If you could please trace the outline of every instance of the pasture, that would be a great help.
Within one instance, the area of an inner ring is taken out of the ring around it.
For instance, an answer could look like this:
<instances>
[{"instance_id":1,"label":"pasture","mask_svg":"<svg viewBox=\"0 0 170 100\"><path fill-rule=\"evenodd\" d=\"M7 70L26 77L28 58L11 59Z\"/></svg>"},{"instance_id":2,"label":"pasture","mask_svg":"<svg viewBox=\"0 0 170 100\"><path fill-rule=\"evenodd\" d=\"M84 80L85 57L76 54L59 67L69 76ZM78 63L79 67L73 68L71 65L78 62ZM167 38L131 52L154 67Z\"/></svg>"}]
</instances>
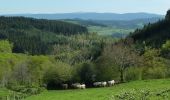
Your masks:
<instances>
[{"instance_id":1,"label":"pasture","mask_svg":"<svg viewBox=\"0 0 170 100\"><path fill-rule=\"evenodd\" d=\"M132 29L127 29L112 27L107 27L93 26L89 26L88 28L89 32L92 32L90 33L96 32L100 35L104 36L108 36L116 34L121 34L127 36L129 33L135 31Z\"/></svg>"},{"instance_id":2,"label":"pasture","mask_svg":"<svg viewBox=\"0 0 170 100\"><path fill-rule=\"evenodd\" d=\"M81 90L76 90L78 89L72 90L60 90L46 91L38 95L31 96L26 99L27 100L115 100L113 97L116 95L122 96L122 98L128 95L124 95L130 93L128 92L134 90L141 91L143 90L150 91L150 94L148 95L148 91L146 95L144 92L144 95L148 96L151 95L151 98L148 100L155 100L155 98L160 98L157 100L165 100L165 97L170 99L170 91L167 89L170 89L170 79L159 79L157 80L151 80L137 81L126 83L121 84L113 86L114 87L96 88L92 88ZM135 99L135 95L139 93L134 94L130 92L131 93L130 95L134 96ZM166 94L164 90L168 90L166 92ZM128 100L130 99L125 99Z\"/></svg>"}]
</instances>

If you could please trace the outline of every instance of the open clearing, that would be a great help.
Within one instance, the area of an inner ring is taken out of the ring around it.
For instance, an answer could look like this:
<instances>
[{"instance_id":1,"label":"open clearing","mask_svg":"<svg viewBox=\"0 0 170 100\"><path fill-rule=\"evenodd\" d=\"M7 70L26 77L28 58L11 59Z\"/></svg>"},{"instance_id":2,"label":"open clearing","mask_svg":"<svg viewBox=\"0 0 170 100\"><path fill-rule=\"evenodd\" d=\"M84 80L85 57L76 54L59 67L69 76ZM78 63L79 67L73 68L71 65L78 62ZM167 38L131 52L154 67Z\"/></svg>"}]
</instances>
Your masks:
<instances>
[{"instance_id":1,"label":"open clearing","mask_svg":"<svg viewBox=\"0 0 170 100\"><path fill-rule=\"evenodd\" d=\"M140 90L145 89L143 90L148 89L151 91L158 91L158 92L164 89L170 89L170 79L163 79L159 80L151 80L137 81L126 83L121 84L113 86L114 87L98 88L93 88L82 90L65 90L47 91L42 93L38 95L32 96L27 98L26 100L110 100L114 95L119 94L123 91L129 91L133 89L135 89ZM168 94L170 95L169 91Z\"/></svg>"}]
</instances>

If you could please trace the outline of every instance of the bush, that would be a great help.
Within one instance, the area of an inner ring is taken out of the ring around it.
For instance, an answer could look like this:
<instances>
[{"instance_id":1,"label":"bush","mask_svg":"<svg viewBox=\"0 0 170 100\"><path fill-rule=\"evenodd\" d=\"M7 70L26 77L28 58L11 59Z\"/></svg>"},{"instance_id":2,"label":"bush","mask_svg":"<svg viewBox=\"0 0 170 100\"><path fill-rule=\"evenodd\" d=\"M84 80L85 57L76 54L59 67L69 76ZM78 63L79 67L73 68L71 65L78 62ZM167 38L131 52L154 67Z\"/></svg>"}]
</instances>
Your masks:
<instances>
[{"instance_id":1,"label":"bush","mask_svg":"<svg viewBox=\"0 0 170 100\"><path fill-rule=\"evenodd\" d=\"M142 79L156 79L165 78L166 74L165 72L166 72L165 68L159 67L151 67L153 68L148 68L144 69L142 77Z\"/></svg>"},{"instance_id":2,"label":"bush","mask_svg":"<svg viewBox=\"0 0 170 100\"><path fill-rule=\"evenodd\" d=\"M136 90L138 89L131 89L133 90L125 91L120 92L122 93L117 94L112 97L111 96L111 100L169 100L169 96L168 94L170 93L170 89L164 89L151 91L148 89Z\"/></svg>"},{"instance_id":3,"label":"bush","mask_svg":"<svg viewBox=\"0 0 170 100\"><path fill-rule=\"evenodd\" d=\"M65 83L71 80L72 74L72 70L71 66L68 65L60 62L57 62L55 66L49 68L45 73L44 78L43 78L45 83L47 84L47 88L50 89L60 88L60 85L63 83Z\"/></svg>"},{"instance_id":4,"label":"bush","mask_svg":"<svg viewBox=\"0 0 170 100\"><path fill-rule=\"evenodd\" d=\"M141 80L142 78L142 69L139 67L131 67L127 69L125 73L126 73L125 78L126 81L128 81Z\"/></svg>"},{"instance_id":5,"label":"bush","mask_svg":"<svg viewBox=\"0 0 170 100\"><path fill-rule=\"evenodd\" d=\"M144 60L144 65L142 75L142 79L154 79L165 78L166 74L167 67L166 60L167 59L162 58L160 55L160 50L154 49L149 49L147 50L146 50L143 56L144 56L145 62Z\"/></svg>"},{"instance_id":6,"label":"bush","mask_svg":"<svg viewBox=\"0 0 170 100\"><path fill-rule=\"evenodd\" d=\"M0 40L0 52L7 53L12 53L12 49L13 45L8 42L10 41L4 40Z\"/></svg>"},{"instance_id":7,"label":"bush","mask_svg":"<svg viewBox=\"0 0 170 100\"><path fill-rule=\"evenodd\" d=\"M44 88L36 87L31 87L27 86L29 87L25 86L14 86L10 87L10 90L24 94L30 95L34 95L39 94L45 90Z\"/></svg>"},{"instance_id":8,"label":"bush","mask_svg":"<svg viewBox=\"0 0 170 100\"><path fill-rule=\"evenodd\" d=\"M115 79L113 80L119 80L120 78L119 68L114 64L113 65L113 61L110 59L108 58L110 57L108 57L103 56L99 58L96 62L95 69L96 67L96 81L107 81Z\"/></svg>"},{"instance_id":9,"label":"bush","mask_svg":"<svg viewBox=\"0 0 170 100\"><path fill-rule=\"evenodd\" d=\"M92 84L96 79L96 72L95 68L93 64L88 62L87 62L80 64L74 67L74 71L73 75L72 82L77 82L84 83L88 86L91 86Z\"/></svg>"}]
</instances>

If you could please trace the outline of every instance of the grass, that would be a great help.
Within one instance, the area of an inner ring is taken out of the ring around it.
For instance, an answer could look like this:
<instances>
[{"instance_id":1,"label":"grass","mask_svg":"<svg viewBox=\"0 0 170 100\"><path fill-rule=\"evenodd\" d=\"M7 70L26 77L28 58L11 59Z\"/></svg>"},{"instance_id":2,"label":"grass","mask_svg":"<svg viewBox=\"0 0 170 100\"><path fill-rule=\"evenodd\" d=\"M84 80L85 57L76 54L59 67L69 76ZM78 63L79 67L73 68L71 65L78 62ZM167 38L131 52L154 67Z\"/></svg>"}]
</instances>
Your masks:
<instances>
[{"instance_id":1,"label":"grass","mask_svg":"<svg viewBox=\"0 0 170 100\"><path fill-rule=\"evenodd\" d=\"M10 93L10 91L4 88L0 88L0 97L8 96Z\"/></svg>"},{"instance_id":2,"label":"grass","mask_svg":"<svg viewBox=\"0 0 170 100\"><path fill-rule=\"evenodd\" d=\"M82 90L64 90L48 91L41 93L42 94L32 96L27 98L26 100L110 100L113 95L119 94L123 91L129 91L133 89L137 89L140 90L144 89L148 89L152 91L161 91L163 89L170 89L170 79L161 79L159 80L151 80L141 81L137 81L126 83L121 84L113 86L114 87L98 88L93 88Z\"/></svg>"},{"instance_id":3,"label":"grass","mask_svg":"<svg viewBox=\"0 0 170 100\"><path fill-rule=\"evenodd\" d=\"M89 32L92 32L90 33L95 32L96 32L100 35L111 35L119 33L124 34L130 34L128 33L135 31L132 29L124 29L111 27L107 27L93 26L89 26L88 28Z\"/></svg>"}]
</instances>

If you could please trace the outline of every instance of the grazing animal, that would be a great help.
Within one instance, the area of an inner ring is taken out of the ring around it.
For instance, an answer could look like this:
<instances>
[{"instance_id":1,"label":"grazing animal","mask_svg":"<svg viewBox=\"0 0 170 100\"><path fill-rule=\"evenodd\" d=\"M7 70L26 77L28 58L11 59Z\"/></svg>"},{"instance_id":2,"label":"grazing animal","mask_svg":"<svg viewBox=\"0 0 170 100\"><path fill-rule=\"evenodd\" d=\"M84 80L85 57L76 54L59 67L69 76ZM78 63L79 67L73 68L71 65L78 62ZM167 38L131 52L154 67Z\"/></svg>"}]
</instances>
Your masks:
<instances>
[{"instance_id":1,"label":"grazing animal","mask_svg":"<svg viewBox=\"0 0 170 100\"><path fill-rule=\"evenodd\" d=\"M101 85L102 87L106 87L107 83L108 82L102 82Z\"/></svg>"},{"instance_id":2,"label":"grazing animal","mask_svg":"<svg viewBox=\"0 0 170 100\"><path fill-rule=\"evenodd\" d=\"M81 86L81 89L85 89L86 87L85 83L84 85L83 83Z\"/></svg>"},{"instance_id":3,"label":"grazing animal","mask_svg":"<svg viewBox=\"0 0 170 100\"><path fill-rule=\"evenodd\" d=\"M62 84L62 88L64 89L68 89L68 84Z\"/></svg>"},{"instance_id":4,"label":"grazing animal","mask_svg":"<svg viewBox=\"0 0 170 100\"><path fill-rule=\"evenodd\" d=\"M75 83L71 85L73 86L72 87L75 89L85 89L86 87L86 85L85 84Z\"/></svg>"},{"instance_id":5,"label":"grazing animal","mask_svg":"<svg viewBox=\"0 0 170 100\"><path fill-rule=\"evenodd\" d=\"M107 82L96 82L92 84L96 87L105 87L107 84Z\"/></svg>"},{"instance_id":6,"label":"grazing animal","mask_svg":"<svg viewBox=\"0 0 170 100\"><path fill-rule=\"evenodd\" d=\"M96 87L101 87L101 83L103 82L96 82L92 84Z\"/></svg>"},{"instance_id":7,"label":"grazing animal","mask_svg":"<svg viewBox=\"0 0 170 100\"><path fill-rule=\"evenodd\" d=\"M109 81L108 82L108 86L113 86L115 83L115 81L113 80Z\"/></svg>"}]
</instances>

